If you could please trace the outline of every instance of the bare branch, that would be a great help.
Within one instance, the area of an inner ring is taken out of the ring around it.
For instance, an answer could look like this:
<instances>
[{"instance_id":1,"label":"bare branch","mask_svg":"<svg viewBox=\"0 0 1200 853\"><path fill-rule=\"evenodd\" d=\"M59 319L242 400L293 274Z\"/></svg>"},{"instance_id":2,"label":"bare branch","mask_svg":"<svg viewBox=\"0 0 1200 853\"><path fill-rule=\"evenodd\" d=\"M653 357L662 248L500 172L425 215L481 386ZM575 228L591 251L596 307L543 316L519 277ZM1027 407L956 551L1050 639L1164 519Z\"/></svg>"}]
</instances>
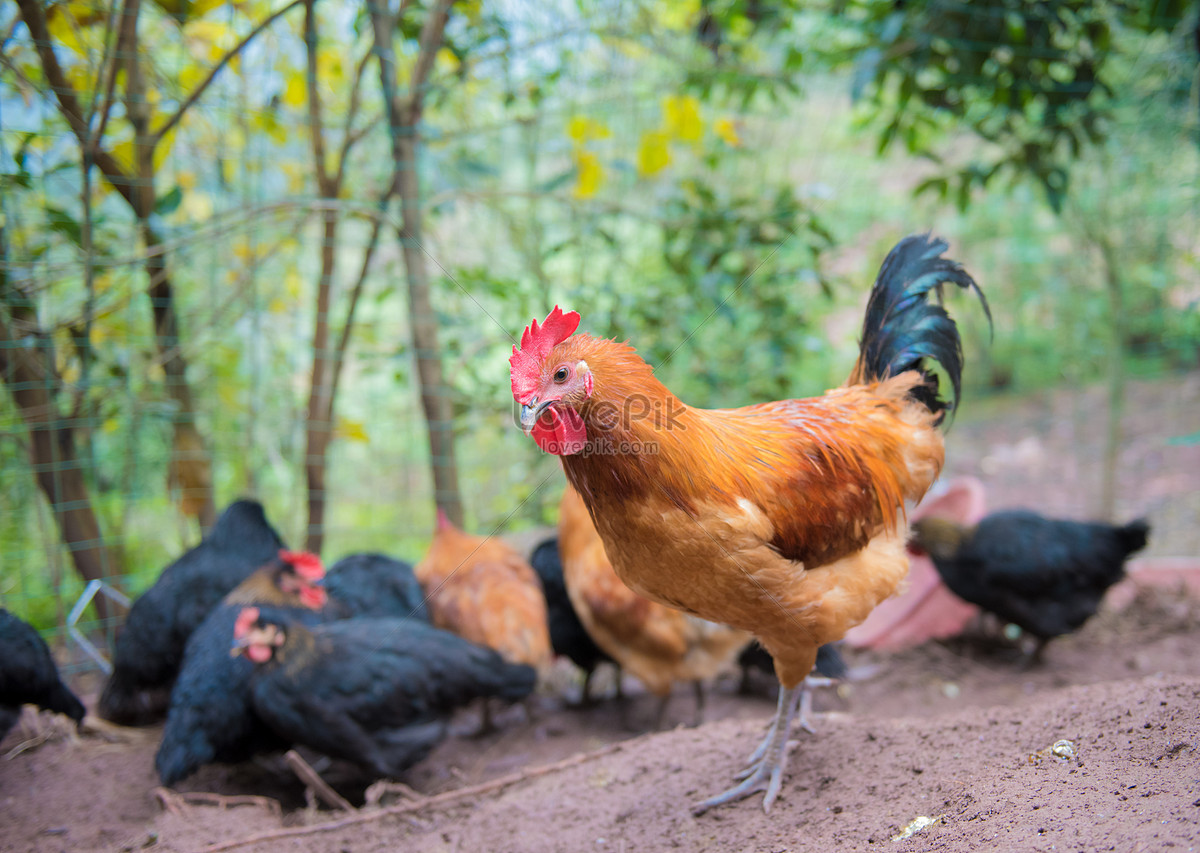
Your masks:
<instances>
[{"instance_id":1,"label":"bare branch","mask_svg":"<svg viewBox=\"0 0 1200 853\"><path fill-rule=\"evenodd\" d=\"M341 186L350 152L354 145L364 137L368 128L372 127L376 122L369 123L366 128L362 128L357 131L353 131L353 123L358 114L361 98L361 87L367 66L373 54L369 48L356 65L354 77L352 82L348 106L344 125L342 142L338 156L337 173L334 179L335 185Z\"/></svg>"},{"instance_id":2,"label":"bare branch","mask_svg":"<svg viewBox=\"0 0 1200 853\"><path fill-rule=\"evenodd\" d=\"M448 21L448 13L455 0L438 0L430 10L420 33L418 45L418 55L412 72L409 117L415 125L422 111L428 77L433 67L437 53L443 43L444 30Z\"/></svg>"},{"instance_id":3,"label":"bare branch","mask_svg":"<svg viewBox=\"0 0 1200 853\"><path fill-rule=\"evenodd\" d=\"M46 80L58 102L60 111L81 145L87 146L89 137L89 129L75 89L66 77L54 51L45 16L45 7L41 0L18 0L18 6L34 43ZM94 162L105 176L109 183L131 206L136 208L136 199L130 178L118 161L108 152L97 148L94 153Z\"/></svg>"},{"instance_id":4,"label":"bare branch","mask_svg":"<svg viewBox=\"0 0 1200 853\"><path fill-rule=\"evenodd\" d=\"M318 71L318 42L316 24L315 0L303 0L305 8L304 37L306 48L306 82L308 93L308 119L310 138L319 193L326 198L337 196L338 187L331 180L327 169L323 122L322 121L322 103L319 90Z\"/></svg>"},{"instance_id":5,"label":"bare branch","mask_svg":"<svg viewBox=\"0 0 1200 853\"><path fill-rule=\"evenodd\" d=\"M174 114L153 134L155 145L181 120L183 116L199 99L223 68L233 59L252 41L279 18L291 10L304 4L307 0L291 0L293 1L268 16L217 62L206 77L180 105ZM37 1L35 0L20 0L22 4Z\"/></svg>"},{"instance_id":6,"label":"bare branch","mask_svg":"<svg viewBox=\"0 0 1200 853\"><path fill-rule=\"evenodd\" d=\"M384 215L388 206L396 191L396 183L393 181L380 197L378 204L380 215L373 220L371 233L364 251L359 273L351 291L346 316L334 352L331 373L331 385L328 401L329 409L328 418L332 420L332 408L337 395L346 354L355 319L356 310L362 294L384 221Z\"/></svg>"},{"instance_id":7,"label":"bare branch","mask_svg":"<svg viewBox=\"0 0 1200 853\"><path fill-rule=\"evenodd\" d=\"M122 22L130 15L134 13L129 0L125 0L119 13L120 17L115 27L116 34L112 42L112 54L107 53L109 39L106 33L106 54L101 64L102 71L107 67L108 73L104 88L104 92L99 113L99 123L91 135L90 152L95 153L103 137L115 98L115 87L122 48L122 35L125 30ZM111 19L108 24L110 32L114 29Z\"/></svg>"}]
</instances>

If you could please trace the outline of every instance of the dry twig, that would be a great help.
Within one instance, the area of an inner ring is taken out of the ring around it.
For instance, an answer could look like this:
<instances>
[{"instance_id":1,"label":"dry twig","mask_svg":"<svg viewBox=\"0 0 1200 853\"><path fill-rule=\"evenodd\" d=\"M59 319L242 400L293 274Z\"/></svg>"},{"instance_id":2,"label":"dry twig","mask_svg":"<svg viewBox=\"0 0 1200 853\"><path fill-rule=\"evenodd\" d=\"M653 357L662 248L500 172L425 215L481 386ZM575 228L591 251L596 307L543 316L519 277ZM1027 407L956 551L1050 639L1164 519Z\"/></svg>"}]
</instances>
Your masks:
<instances>
[{"instance_id":1,"label":"dry twig","mask_svg":"<svg viewBox=\"0 0 1200 853\"><path fill-rule=\"evenodd\" d=\"M346 817L324 823L301 827L281 828L215 844L204 849L204 853L219 853L267 841L332 831L394 815L400 815L426 808L439 806L476 796L501 790L515 784L567 769L620 751L658 733L648 735L610 744L590 752L577 754L549 765L523 770L486 782L370 811L358 811Z\"/></svg>"},{"instance_id":2,"label":"dry twig","mask_svg":"<svg viewBox=\"0 0 1200 853\"><path fill-rule=\"evenodd\" d=\"M285 761L298 778L308 786L321 801L331 807L350 812L354 811L353 805L333 789L302 756L294 750L289 750L285 755Z\"/></svg>"},{"instance_id":3,"label":"dry twig","mask_svg":"<svg viewBox=\"0 0 1200 853\"><path fill-rule=\"evenodd\" d=\"M205 805L216 806L222 809L244 806L262 807L277 817L282 817L282 808L279 802L273 798L256 795L224 795L211 792L176 792L164 787L156 787L152 793L163 808L173 814L181 816L186 814L188 805Z\"/></svg>"}]
</instances>

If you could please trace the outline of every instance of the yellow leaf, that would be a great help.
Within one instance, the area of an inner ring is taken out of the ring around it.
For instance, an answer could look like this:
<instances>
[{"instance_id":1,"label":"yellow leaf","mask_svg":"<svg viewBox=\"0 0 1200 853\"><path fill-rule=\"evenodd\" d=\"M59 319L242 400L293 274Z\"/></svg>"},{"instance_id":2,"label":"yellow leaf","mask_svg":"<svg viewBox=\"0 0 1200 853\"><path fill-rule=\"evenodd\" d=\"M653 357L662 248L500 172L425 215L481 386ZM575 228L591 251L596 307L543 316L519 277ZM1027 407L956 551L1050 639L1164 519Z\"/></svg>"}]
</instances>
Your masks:
<instances>
[{"instance_id":1,"label":"yellow leaf","mask_svg":"<svg viewBox=\"0 0 1200 853\"><path fill-rule=\"evenodd\" d=\"M320 83L331 91L337 91L345 83L344 58L343 49L326 48L318 50L318 79Z\"/></svg>"},{"instance_id":2,"label":"yellow leaf","mask_svg":"<svg viewBox=\"0 0 1200 853\"><path fill-rule=\"evenodd\" d=\"M88 56L90 51L88 35L84 28L103 20L104 14L93 2L68 2L52 5L47 15L47 28L54 44L64 47L79 56Z\"/></svg>"},{"instance_id":3,"label":"yellow leaf","mask_svg":"<svg viewBox=\"0 0 1200 853\"><path fill-rule=\"evenodd\" d=\"M586 117L580 116L574 116L569 121L567 127L567 134L575 143L580 144L587 140L589 121Z\"/></svg>"},{"instance_id":4,"label":"yellow leaf","mask_svg":"<svg viewBox=\"0 0 1200 853\"><path fill-rule=\"evenodd\" d=\"M662 131L650 131L642 135L639 147L637 164L639 172L644 178L656 174L670 164L669 137L667 133Z\"/></svg>"},{"instance_id":5,"label":"yellow leaf","mask_svg":"<svg viewBox=\"0 0 1200 853\"><path fill-rule=\"evenodd\" d=\"M226 157L220 160L220 167L222 172L223 180L228 184L232 184L236 179L236 162L231 158Z\"/></svg>"},{"instance_id":6,"label":"yellow leaf","mask_svg":"<svg viewBox=\"0 0 1200 853\"><path fill-rule=\"evenodd\" d=\"M302 280L297 270L293 267L288 269L285 274L284 283L286 293L292 300L298 300L301 294Z\"/></svg>"},{"instance_id":7,"label":"yellow leaf","mask_svg":"<svg viewBox=\"0 0 1200 853\"><path fill-rule=\"evenodd\" d=\"M235 42L234 34L229 25L222 22L190 19L184 28L185 37L194 56L204 59L211 63L216 63Z\"/></svg>"},{"instance_id":8,"label":"yellow leaf","mask_svg":"<svg viewBox=\"0 0 1200 853\"><path fill-rule=\"evenodd\" d=\"M189 170L178 170L175 175L176 182L182 190L192 190L196 185L197 179L195 173Z\"/></svg>"},{"instance_id":9,"label":"yellow leaf","mask_svg":"<svg viewBox=\"0 0 1200 853\"><path fill-rule=\"evenodd\" d=\"M703 125L699 113L699 100L694 96L687 95L683 96L669 96L663 99L664 129L674 138L687 142L699 142L703 133Z\"/></svg>"},{"instance_id":10,"label":"yellow leaf","mask_svg":"<svg viewBox=\"0 0 1200 853\"><path fill-rule=\"evenodd\" d=\"M132 173L134 169L134 144L132 140L127 140L114 146L110 152L114 159L116 159L127 173Z\"/></svg>"},{"instance_id":11,"label":"yellow leaf","mask_svg":"<svg viewBox=\"0 0 1200 853\"><path fill-rule=\"evenodd\" d=\"M208 71L199 65L186 65L179 73L177 79L182 91L186 93L190 93L195 90L207 75Z\"/></svg>"},{"instance_id":12,"label":"yellow leaf","mask_svg":"<svg viewBox=\"0 0 1200 853\"><path fill-rule=\"evenodd\" d=\"M740 138L738 134L736 124L732 119L726 118L719 118L714 122L713 127L714 133L732 147L738 147L740 144Z\"/></svg>"},{"instance_id":13,"label":"yellow leaf","mask_svg":"<svg viewBox=\"0 0 1200 853\"><path fill-rule=\"evenodd\" d=\"M677 2L662 3L656 18L657 24L671 30L682 31L687 31L692 29L698 16L702 0L677 0Z\"/></svg>"},{"instance_id":14,"label":"yellow leaf","mask_svg":"<svg viewBox=\"0 0 1200 853\"><path fill-rule=\"evenodd\" d=\"M351 420L338 416L332 437L336 439L340 438L365 443L369 443L369 437L362 422Z\"/></svg>"},{"instance_id":15,"label":"yellow leaf","mask_svg":"<svg viewBox=\"0 0 1200 853\"><path fill-rule=\"evenodd\" d=\"M290 193L299 193L304 190L306 173L297 163L286 161L280 164L280 168L287 180L287 188Z\"/></svg>"},{"instance_id":16,"label":"yellow leaf","mask_svg":"<svg viewBox=\"0 0 1200 853\"><path fill-rule=\"evenodd\" d=\"M449 49L445 47L439 49L436 55L436 67L440 70L446 73L452 73L457 71L461 65L459 58Z\"/></svg>"},{"instance_id":17,"label":"yellow leaf","mask_svg":"<svg viewBox=\"0 0 1200 853\"><path fill-rule=\"evenodd\" d=\"M281 99L284 104L291 108L298 109L303 107L307 100L307 89L304 79L298 74L293 74L288 76L285 88Z\"/></svg>"},{"instance_id":18,"label":"yellow leaf","mask_svg":"<svg viewBox=\"0 0 1200 853\"><path fill-rule=\"evenodd\" d=\"M574 116L569 121L567 127L568 136L577 144L582 144L592 139L603 139L611 137L611 132L607 125L585 116Z\"/></svg>"},{"instance_id":19,"label":"yellow leaf","mask_svg":"<svg viewBox=\"0 0 1200 853\"><path fill-rule=\"evenodd\" d=\"M105 420L102 425L103 431L107 434L112 434L121 429L122 425L120 419L113 417Z\"/></svg>"},{"instance_id":20,"label":"yellow leaf","mask_svg":"<svg viewBox=\"0 0 1200 853\"><path fill-rule=\"evenodd\" d=\"M579 150L575 155L577 171L577 181L574 191L575 198L585 199L594 196L603 182L603 171L598 158L593 152Z\"/></svg>"},{"instance_id":21,"label":"yellow leaf","mask_svg":"<svg viewBox=\"0 0 1200 853\"><path fill-rule=\"evenodd\" d=\"M193 19L201 17L209 12L226 4L227 0L192 0L190 12L190 17Z\"/></svg>"}]
</instances>

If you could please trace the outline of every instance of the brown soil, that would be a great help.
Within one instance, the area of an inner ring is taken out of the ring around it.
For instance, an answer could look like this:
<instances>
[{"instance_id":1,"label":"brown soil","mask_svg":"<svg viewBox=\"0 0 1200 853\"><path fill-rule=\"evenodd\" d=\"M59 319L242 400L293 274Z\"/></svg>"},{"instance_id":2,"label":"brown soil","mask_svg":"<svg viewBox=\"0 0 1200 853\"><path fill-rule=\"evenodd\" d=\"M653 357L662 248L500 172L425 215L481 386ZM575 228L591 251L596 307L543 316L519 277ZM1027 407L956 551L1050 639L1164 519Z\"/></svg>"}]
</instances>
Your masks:
<instances>
[{"instance_id":1,"label":"brown soil","mask_svg":"<svg viewBox=\"0 0 1200 853\"><path fill-rule=\"evenodd\" d=\"M636 691L624 708L610 700L580 711L549 695L508 713L499 733L476 739L465 734L475 717L464 712L460 730L403 780L424 795L449 791L599 750L602 754L489 792L401 812L367 808L346 814L305 806L305 789L278 758L237 768L209 767L179 790L265 795L283 804L282 818L260 802L162 806L153 794L157 729L76 735L32 716L0 745L0 851L193 850L282 829L305 831L236 848L251 851L632 851L671 849L690 851L892 850L905 851L1196 849L1200 836L1200 604L1171 589L1147 589L1121 612L1105 610L1080 632L1050 645L1045 666L1027 671L1010 648L975 635L891 654L852 652L853 682L817 696L817 735L800 734L780 798L768 816L753 798L694 819L688 805L727 786L774 709L770 695L738 696L734 678L715 686L702 727L690 728L694 706L689 692L679 690L668 712L670 730L640 735L654 718L655 700ZM1094 435L1103 424L1071 414L1089 410L1089 392L1053 395L991 410L980 420L959 422L951 436L951 472L983 476L992 507L1023 504L1061 515L1086 515L1094 484ZM1149 515L1154 526L1152 554L1196 556L1200 448L1177 439L1200 430L1200 376L1133 385L1121 462L1120 516ZM321 773L358 805L364 788L336 764ZM893 840L921 816L936 822L903 840ZM1075 757L1056 757L1049 748L1069 740ZM32 727L50 734L40 745L28 744Z\"/></svg>"}]
</instances>

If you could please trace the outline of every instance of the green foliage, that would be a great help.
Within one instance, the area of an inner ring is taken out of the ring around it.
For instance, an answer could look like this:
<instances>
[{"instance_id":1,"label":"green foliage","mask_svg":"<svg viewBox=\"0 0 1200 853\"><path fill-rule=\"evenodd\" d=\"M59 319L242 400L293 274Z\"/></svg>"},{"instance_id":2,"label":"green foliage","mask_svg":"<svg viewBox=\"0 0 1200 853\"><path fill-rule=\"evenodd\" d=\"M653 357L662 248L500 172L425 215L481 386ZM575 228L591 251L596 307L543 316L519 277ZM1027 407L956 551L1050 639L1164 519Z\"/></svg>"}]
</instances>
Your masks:
<instances>
[{"instance_id":1,"label":"green foliage","mask_svg":"<svg viewBox=\"0 0 1200 853\"><path fill-rule=\"evenodd\" d=\"M973 194L1001 175L1014 182L1029 177L1041 187L1051 208L1061 212L1072 166L1086 149L1108 138L1121 80L1121 48L1135 56L1141 45L1119 37L1122 26L1136 27L1145 34L1176 29L1187 7L1183 3L1131 4L1085 0L990 0L968 3L957 0L918 0L898 5L888 0L868 0L854 4L864 36L855 65L855 92L869 98L879 127L879 151L900 140L907 150L941 162L941 141L947 132L970 131L989 144L966 164L948 164L918 187L965 208Z\"/></svg>"}]
</instances>

